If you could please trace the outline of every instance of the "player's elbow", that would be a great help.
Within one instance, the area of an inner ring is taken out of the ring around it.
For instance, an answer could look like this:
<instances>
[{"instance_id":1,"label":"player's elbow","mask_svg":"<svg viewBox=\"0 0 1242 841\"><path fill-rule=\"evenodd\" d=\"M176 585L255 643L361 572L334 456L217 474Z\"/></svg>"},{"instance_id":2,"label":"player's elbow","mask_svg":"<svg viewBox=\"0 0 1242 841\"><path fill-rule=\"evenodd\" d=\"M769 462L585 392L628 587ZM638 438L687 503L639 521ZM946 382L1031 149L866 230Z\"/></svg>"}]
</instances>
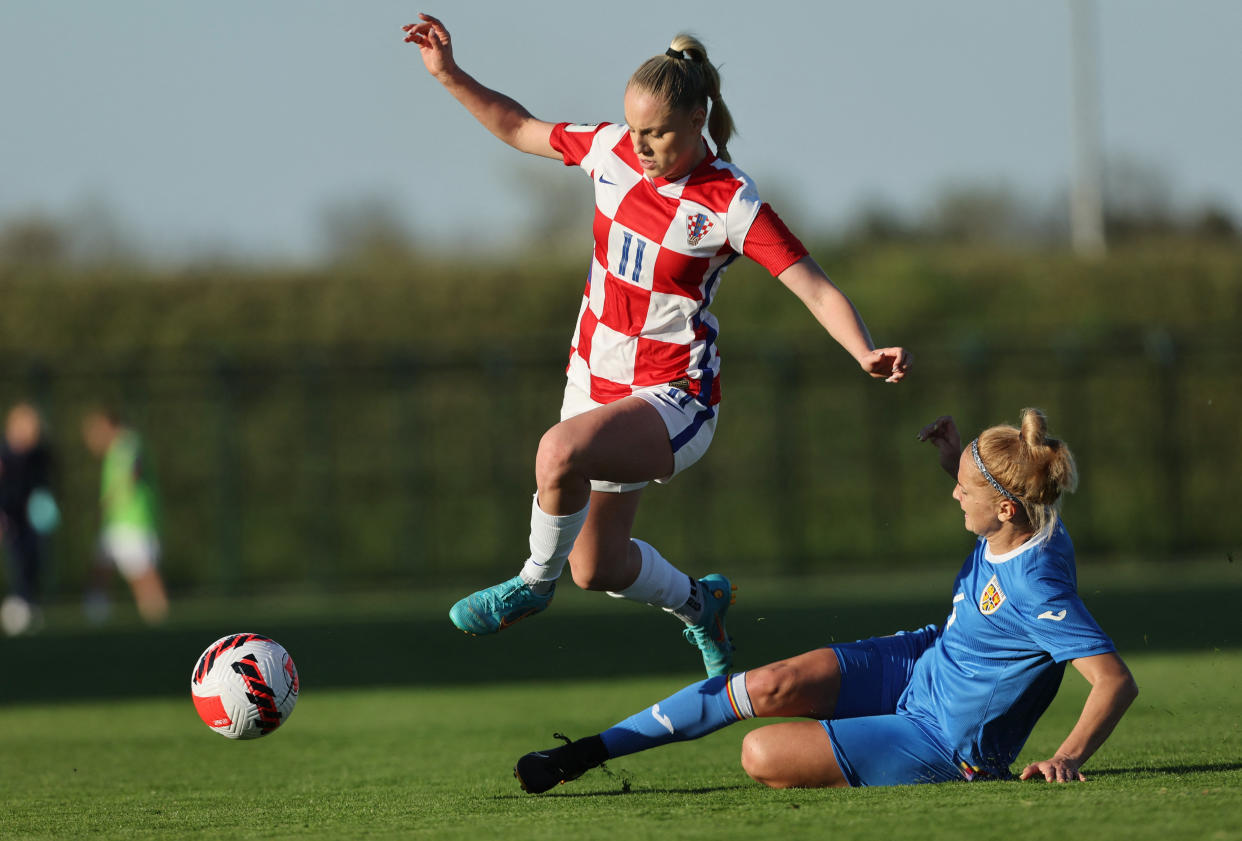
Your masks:
<instances>
[{"instance_id":1,"label":"player's elbow","mask_svg":"<svg viewBox=\"0 0 1242 841\"><path fill-rule=\"evenodd\" d=\"M1109 687L1113 700L1114 705L1121 710L1127 709L1139 695L1139 687L1130 670L1122 664L1121 670L1113 676Z\"/></svg>"},{"instance_id":2,"label":"player's elbow","mask_svg":"<svg viewBox=\"0 0 1242 841\"><path fill-rule=\"evenodd\" d=\"M503 138L506 143L519 151L526 153L543 157L559 158L559 154L552 148L550 139L552 125L527 114L523 114L509 127L508 136Z\"/></svg>"}]
</instances>

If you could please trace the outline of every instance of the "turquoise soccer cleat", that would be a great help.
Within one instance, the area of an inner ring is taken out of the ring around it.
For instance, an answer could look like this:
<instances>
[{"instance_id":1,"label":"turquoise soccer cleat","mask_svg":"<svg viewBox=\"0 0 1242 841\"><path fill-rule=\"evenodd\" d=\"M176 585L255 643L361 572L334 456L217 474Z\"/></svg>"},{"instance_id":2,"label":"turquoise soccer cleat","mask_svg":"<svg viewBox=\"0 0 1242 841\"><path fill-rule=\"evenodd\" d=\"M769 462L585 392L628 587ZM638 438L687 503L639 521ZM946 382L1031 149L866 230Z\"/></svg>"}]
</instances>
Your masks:
<instances>
[{"instance_id":1,"label":"turquoise soccer cleat","mask_svg":"<svg viewBox=\"0 0 1242 841\"><path fill-rule=\"evenodd\" d=\"M547 608L554 594L554 589L543 595L536 594L519 575L509 580L474 593L456 603L449 611L450 618L455 626L468 634L479 635L496 633L523 619Z\"/></svg>"},{"instance_id":2,"label":"turquoise soccer cleat","mask_svg":"<svg viewBox=\"0 0 1242 841\"><path fill-rule=\"evenodd\" d=\"M702 617L699 623L687 626L683 632L685 639L699 648L708 677L726 674L732 666L734 648L726 630L724 621L727 610L736 600L735 588L724 575L712 574L700 580L699 585L703 594L704 605Z\"/></svg>"}]
</instances>

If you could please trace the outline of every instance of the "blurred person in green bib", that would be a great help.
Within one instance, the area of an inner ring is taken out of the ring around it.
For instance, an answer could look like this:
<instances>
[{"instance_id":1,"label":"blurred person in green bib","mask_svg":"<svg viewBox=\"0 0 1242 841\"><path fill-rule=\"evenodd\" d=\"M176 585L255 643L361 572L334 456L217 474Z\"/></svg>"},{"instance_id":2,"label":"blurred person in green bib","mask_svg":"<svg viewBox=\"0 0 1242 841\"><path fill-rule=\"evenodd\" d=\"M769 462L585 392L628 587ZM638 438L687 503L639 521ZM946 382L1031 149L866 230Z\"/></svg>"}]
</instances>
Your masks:
<instances>
[{"instance_id":1,"label":"blurred person in green bib","mask_svg":"<svg viewBox=\"0 0 1242 841\"><path fill-rule=\"evenodd\" d=\"M85 604L88 620L101 623L108 616L107 584L114 567L125 578L133 593L139 613L148 624L157 624L165 619L168 609L167 597L159 570L160 546L158 527L159 503L151 466L140 436L124 424L117 412L97 408L86 415L82 424L82 433L87 448L102 461L100 500L101 506L101 526L95 570Z\"/></svg>"}]
</instances>

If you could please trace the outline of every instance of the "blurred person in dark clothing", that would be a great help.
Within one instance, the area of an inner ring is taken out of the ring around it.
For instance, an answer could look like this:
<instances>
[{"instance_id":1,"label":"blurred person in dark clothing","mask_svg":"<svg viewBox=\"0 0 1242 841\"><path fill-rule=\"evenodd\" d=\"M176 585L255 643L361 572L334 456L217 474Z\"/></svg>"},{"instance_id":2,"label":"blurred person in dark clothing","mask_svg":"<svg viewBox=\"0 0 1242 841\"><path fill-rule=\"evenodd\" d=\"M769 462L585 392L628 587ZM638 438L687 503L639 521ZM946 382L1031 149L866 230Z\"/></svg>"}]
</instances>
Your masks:
<instances>
[{"instance_id":1,"label":"blurred person in dark clothing","mask_svg":"<svg viewBox=\"0 0 1242 841\"><path fill-rule=\"evenodd\" d=\"M51 491L52 455L45 439L42 418L30 403L20 402L7 413L3 440L0 444L0 528L8 572L8 594L0 605L0 624L6 634L11 636L37 629L41 623L39 604L40 575L46 555L46 538L59 524L59 510Z\"/></svg>"}]
</instances>

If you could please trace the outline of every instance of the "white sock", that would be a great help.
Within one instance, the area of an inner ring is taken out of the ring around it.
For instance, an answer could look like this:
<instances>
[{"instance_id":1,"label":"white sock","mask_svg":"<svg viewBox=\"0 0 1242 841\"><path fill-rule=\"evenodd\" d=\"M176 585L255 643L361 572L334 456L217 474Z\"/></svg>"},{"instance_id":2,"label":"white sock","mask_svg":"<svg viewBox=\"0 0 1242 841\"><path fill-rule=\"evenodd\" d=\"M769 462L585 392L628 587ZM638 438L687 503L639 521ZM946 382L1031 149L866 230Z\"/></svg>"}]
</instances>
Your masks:
<instances>
[{"instance_id":1,"label":"white sock","mask_svg":"<svg viewBox=\"0 0 1242 841\"><path fill-rule=\"evenodd\" d=\"M685 607L691 591L691 578L671 565L652 545L634 538L634 543L640 551L641 565L637 580L623 591L608 593L614 597L638 601L661 607L671 612Z\"/></svg>"},{"instance_id":2,"label":"white sock","mask_svg":"<svg viewBox=\"0 0 1242 841\"><path fill-rule=\"evenodd\" d=\"M589 508L589 504L578 512L559 516L545 513L539 506L537 492L532 503L531 528L529 540L530 554L520 573L520 577L537 593L548 593L562 573L575 541L585 521Z\"/></svg>"},{"instance_id":3,"label":"white sock","mask_svg":"<svg viewBox=\"0 0 1242 841\"><path fill-rule=\"evenodd\" d=\"M746 686L746 672L733 673L729 678L730 692L736 710L742 719L754 718L755 714Z\"/></svg>"}]
</instances>

